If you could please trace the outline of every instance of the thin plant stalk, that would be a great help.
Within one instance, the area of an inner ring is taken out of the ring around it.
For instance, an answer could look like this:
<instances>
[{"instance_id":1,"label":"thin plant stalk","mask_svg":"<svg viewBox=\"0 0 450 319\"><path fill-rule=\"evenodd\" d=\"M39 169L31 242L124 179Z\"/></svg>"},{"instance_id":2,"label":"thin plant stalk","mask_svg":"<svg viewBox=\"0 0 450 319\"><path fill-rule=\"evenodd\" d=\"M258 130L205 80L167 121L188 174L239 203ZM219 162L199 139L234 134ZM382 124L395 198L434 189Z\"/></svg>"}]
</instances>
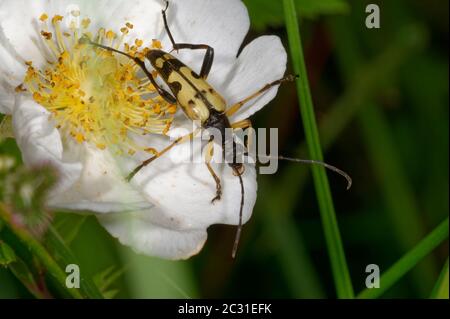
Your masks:
<instances>
[{"instance_id":1,"label":"thin plant stalk","mask_svg":"<svg viewBox=\"0 0 450 319\"><path fill-rule=\"evenodd\" d=\"M338 298L354 298L354 293L346 260L343 246L338 226L328 180L324 168L313 166L312 169L314 182L323 226L335 285ZM318 131L315 119L313 103L310 91L298 23L296 8L293 0L283 0L286 26L288 35L294 71L300 76L297 82L297 91L299 99L301 114L308 148L311 159L318 160L323 160L323 158Z\"/></svg>"}]
</instances>

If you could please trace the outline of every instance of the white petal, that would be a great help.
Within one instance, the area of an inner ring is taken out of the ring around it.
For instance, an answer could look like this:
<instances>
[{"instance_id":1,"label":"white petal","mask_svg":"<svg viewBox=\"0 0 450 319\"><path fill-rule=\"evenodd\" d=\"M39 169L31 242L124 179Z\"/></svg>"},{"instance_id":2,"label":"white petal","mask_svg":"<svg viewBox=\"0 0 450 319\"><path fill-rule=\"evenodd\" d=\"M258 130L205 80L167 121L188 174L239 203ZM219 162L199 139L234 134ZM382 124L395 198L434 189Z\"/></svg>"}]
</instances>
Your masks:
<instances>
[{"instance_id":1,"label":"white petal","mask_svg":"<svg viewBox=\"0 0 450 319\"><path fill-rule=\"evenodd\" d=\"M2 1L0 5L0 56L3 61L8 61L2 67L2 77L6 77L6 80L18 81L16 85L23 79L24 63L26 61L38 59L40 63L43 59L40 48L40 28L38 29L36 24L39 17L44 11L44 1L19 1Z\"/></svg>"},{"instance_id":2,"label":"white petal","mask_svg":"<svg viewBox=\"0 0 450 319\"><path fill-rule=\"evenodd\" d=\"M128 0L130 1L115 0L91 1L85 0L80 2L80 9L82 16L89 17L91 21L90 30L94 32L101 28L109 29L119 34L122 27L128 22L134 25L133 27L125 38L125 42L133 42L137 38L143 40L145 45L151 44L152 39L158 38L162 31L161 12L164 6L163 2L158 0ZM72 3L74 1L67 0Z\"/></svg>"},{"instance_id":3,"label":"white petal","mask_svg":"<svg viewBox=\"0 0 450 319\"><path fill-rule=\"evenodd\" d=\"M86 17L90 18L92 22L89 30L94 33L101 27L120 33L120 29L128 21L136 21L136 26L130 36L143 35L153 35L150 39L156 36L160 31L156 29L162 5L158 0L131 0L126 2L118 0L89 1L85 0L55 0L51 1L37 0L32 1L24 0L17 0L13 1L1 1L0 6L0 59L2 63L0 67L0 97L14 94L14 88L22 82L25 74L25 61L32 61L34 66L41 68L45 65L47 60L55 60L44 43L40 31L44 28L39 18L45 12L49 17L49 24L52 17L57 14L65 16L61 25L62 31L67 31L70 25L70 20L75 19L69 12L79 10L81 14L79 21ZM10 111L12 98L8 97L7 101L0 102L0 111L5 112ZM48 30L53 32L53 28Z\"/></svg>"},{"instance_id":4,"label":"white petal","mask_svg":"<svg viewBox=\"0 0 450 319\"><path fill-rule=\"evenodd\" d=\"M279 38L275 36L263 36L256 39L246 46L239 56L235 67L228 76L226 82L228 85L224 87L222 92L228 101L229 105L233 105L259 90L265 85L281 78L285 74L287 59L287 54ZM278 90L278 86L271 89L258 98L251 101L245 105L231 118L232 122L246 119L259 110L274 98Z\"/></svg>"},{"instance_id":5,"label":"white petal","mask_svg":"<svg viewBox=\"0 0 450 319\"><path fill-rule=\"evenodd\" d=\"M124 174L120 169L120 164L119 159L114 157L108 150L100 150L86 143L81 144L74 143L66 144L65 157L70 159L79 161L82 166L80 177L70 188L51 201L51 206L56 207L77 210L87 210L98 213L102 213L132 211L138 209L147 209L154 206L143 197L138 189L134 188L124 180Z\"/></svg>"},{"instance_id":6,"label":"white petal","mask_svg":"<svg viewBox=\"0 0 450 319\"><path fill-rule=\"evenodd\" d=\"M155 212L160 209L155 208L150 211L145 211L138 213L129 213L101 215L97 216L101 224L115 237L123 244L132 247L136 252L152 256L168 259L186 259L193 255L197 254L203 246L207 238L206 230L201 230L179 231L156 224L148 220L147 216L155 213L158 215L165 214L162 212Z\"/></svg>"},{"instance_id":7,"label":"white petal","mask_svg":"<svg viewBox=\"0 0 450 319\"><path fill-rule=\"evenodd\" d=\"M58 183L50 196L48 203L50 207L78 210L87 210L100 213L123 211L148 208L153 206L140 194L139 190L134 188L124 180L123 174L119 169L119 164L109 152L94 148L85 143L80 145L70 140L63 145L60 134L50 119L48 111L32 100L19 97L13 115L13 129L25 164L32 167L39 167L45 165L51 165L56 169L59 175Z\"/></svg>"},{"instance_id":8,"label":"white petal","mask_svg":"<svg viewBox=\"0 0 450 319\"><path fill-rule=\"evenodd\" d=\"M131 22L134 26L127 39L139 38L149 42L152 38L161 39L166 49L171 50L171 44L164 30L161 13L164 3L156 0L136 0L132 1L106 0L97 1L77 0L46 1L42 0L31 1L23 0L1 1L0 6L0 57L6 67L0 67L0 83L11 83L7 86L0 85L0 96L6 96L14 93L9 89L16 87L23 79L25 70L24 61L32 61L36 67L40 68L51 58L51 54L44 44L40 32L42 28L39 18L42 13L46 13L51 17L56 14L64 15L65 19L62 25L63 30L67 28L71 19L70 12L74 10L80 10L81 14L80 18L90 17L92 22L90 30L94 32L101 27L118 32L125 22ZM168 15L169 25L177 42L207 44L215 48L215 60L209 81L216 86L223 82L224 76L229 73L231 64L235 59L238 50L249 28L249 20L246 8L240 0L211 0L207 1L197 0L171 0ZM179 55L180 59L198 71L200 67L204 51L181 50ZM0 102L0 111L7 112L11 110L10 97L4 103ZM17 21L20 21L20 33L17 27Z\"/></svg>"},{"instance_id":9,"label":"white petal","mask_svg":"<svg viewBox=\"0 0 450 319\"><path fill-rule=\"evenodd\" d=\"M238 225L241 196L241 190L239 178L233 175L232 170L228 165L212 163L213 168L220 179L223 193L221 200L211 203L211 199L215 196L216 186L213 178L209 172L203 160L201 152L201 142L198 137L193 145L194 163L190 157L191 144L187 142L179 145L144 168L135 176L131 182L135 187L142 190L148 200L165 212L165 216L152 215L156 222L163 219L176 221L169 226L181 230L202 229L216 223ZM253 164L245 164L245 171L242 176L244 187L243 223L250 218L256 199L256 172ZM152 140L152 146L160 150L169 143L167 139L154 136ZM221 158L221 147L215 146L215 159ZM128 168L129 172L136 164L129 164Z\"/></svg>"},{"instance_id":10,"label":"white petal","mask_svg":"<svg viewBox=\"0 0 450 319\"><path fill-rule=\"evenodd\" d=\"M0 51L1 56L8 54L20 63L31 60L38 67L42 66L50 56L43 53L48 52L40 33L43 27L39 17L45 12L49 17L48 25L54 15L63 15L64 19L61 23L62 30L67 31L73 18L69 12L79 10L81 15L79 21L88 16L91 20L91 31L95 32L102 27L119 33L120 28L128 21L140 19L136 28L146 32L150 31L156 34L156 18L160 11L161 5L157 0L131 0L126 2L118 0L89 1L85 0L55 0L51 1L37 0L33 1L23 0L3 1L0 5L0 43L5 52Z\"/></svg>"},{"instance_id":11,"label":"white petal","mask_svg":"<svg viewBox=\"0 0 450 319\"><path fill-rule=\"evenodd\" d=\"M248 31L250 24L247 9L241 0L211 0L207 1L201 0L171 0L167 14L169 27L176 42L180 43L201 44L206 44L212 47L215 51L215 57L211 72L208 80L212 85L217 86L223 82L223 78L229 71L236 58L237 54L242 42ZM193 50L185 49L173 54L196 71L199 72L205 51L201 50L191 51ZM164 31L163 49L171 51L172 46L167 36ZM163 31L162 21L160 27Z\"/></svg>"},{"instance_id":12,"label":"white petal","mask_svg":"<svg viewBox=\"0 0 450 319\"><path fill-rule=\"evenodd\" d=\"M17 143L21 151L23 160L26 165L33 167L38 167L46 165L50 165L54 167L59 175L59 181L55 188L55 195L66 190L79 178L81 170L81 164L78 162L63 162L63 149L60 134L51 121L49 117L49 113L41 106L30 99L22 98L18 98L13 111L13 128Z\"/></svg>"},{"instance_id":13,"label":"white petal","mask_svg":"<svg viewBox=\"0 0 450 319\"><path fill-rule=\"evenodd\" d=\"M3 114L11 114L14 104L14 97L12 94L6 93L14 90L11 88L3 90L2 84L0 84L0 113ZM5 86L10 86L6 84L5 84Z\"/></svg>"}]
</instances>

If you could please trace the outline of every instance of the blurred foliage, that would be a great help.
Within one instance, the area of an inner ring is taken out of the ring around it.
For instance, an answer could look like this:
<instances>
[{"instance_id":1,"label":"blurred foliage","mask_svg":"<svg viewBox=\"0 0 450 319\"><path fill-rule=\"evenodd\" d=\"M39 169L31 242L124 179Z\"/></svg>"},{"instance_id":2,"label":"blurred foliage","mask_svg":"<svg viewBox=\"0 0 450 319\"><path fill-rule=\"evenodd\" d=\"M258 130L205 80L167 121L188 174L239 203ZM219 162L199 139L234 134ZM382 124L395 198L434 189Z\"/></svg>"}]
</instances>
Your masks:
<instances>
[{"instance_id":1,"label":"blurred foliage","mask_svg":"<svg viewBox=\"0 0 450 319\"><path fill-rule=\"evenodd\" d=\"M12 124L12 117L10 116L6 116L0 115L0 142L4 141L6 138L10 138L14 137L13 133Z\"/></svg>"},{"instance_id":2,"label":"blurred foliage","mask_svg":"<svg viewBox=\"0 0 450 319\"><path fill-rule=\"evenodd\" d=\"M258 31L262 31L268 27L275 28L283 27L285 21L283 9L280 1L266 0L243 0L248 9L253 29ZM295 0L295 3L297 10L299 16L312 19L317 18L322 15L347 13L350 8L345 0L322 0L318 1L304 0Z\"/></svg>"},{"instance_id":3,"label":"blurred foliage","mask_svg":"<svg viewBox=\"0 0 450 319\"><path fill-rule=\"evenodd\" d=\"M114 266L111 266L94 276L93 280L96 285L99 289L102 294L106 298L111 299L118 294L118 288L112 288L112 286L122 274L123 274L124 270L116 270Z\"/></svg>"},{"instance_id":4,"label":"blurred foliage","mask_svg":"<svg viewBox=\"0 0 450 319\"><path fill-rule=\"evenodd\" d=\"M36 236L40 236L46 229L50 222L51 217L45 203L49 191L56 181L56 177L53 171L50 167L43 167L39 169L29 169L23 166L16 167L16 161L13 157L9 156L0 155L0 178L3 182L0 186L0 199L5 204L9 206L15 216L16 222L21 224Z\"/></svg>"},{"instance_id":5,"label":"blurred foliage","mask_svg":"<svg viewBox=\"0 0 450 319\"><path fill-rule=\"evenodd\" d=\"M14 250L4 242L0 241L0 266L7 266L12 263L17 261L17 259Z\"/></svg>"},{"instance_id":6,"label":"blurred foliage","mask_svg":"<svg viewBox=\"0 0 450 319\"><path fill-rule=\"evenodd\" d=\"M448 26L448 0L415 0L377 1L381 10L381 28L368 30L364 24L368 0L296 0L309 78L325 160L351 173L355 186L347 193L339 177L329 174L332 195L352 281L356 293L365 289L366 265L376 263L383 273L414 249L449 213ZM233 262L229 255L235 228L218 224L209 229L209 239L201 253L187 261L173 262L142 256L121 245L102 228L94 217L64 212L54 212L51 225L44 223L42 236L28 238L30 245L20 237L22 228L11 228L0 219L0 298L36 297L45 298L51 295L70 297L166 298L225 297L319 298L336 296L315 194L308 167L281 163L278 174L258 176L258 199L251 221L245 225L238 258ZM42 196L23 201L31 192L22 189L24 184L33 185L32 189L43 195L52 181L51 176L24 168L21 164L20 151L11 136L10 118L0 115L1 198L23 216L38 217L43 213ZM287 84L280 88L277 98L252 118L254 127L279 127L279 148L281 154L307 157L295 86ZM405 298L448 297L448 240L383 294L385 298ZM281 0L245 0L252 22L249 40L264 34L277 34L288 48ZM78 297L61 288L59 278L49 276L46 270L55 266L63 277L65 266L74 262L81 268L82 286ZM36 257L35 250L51 260ZM35 223L42 219L24 218Z\"/></svg>"}]
</instances>

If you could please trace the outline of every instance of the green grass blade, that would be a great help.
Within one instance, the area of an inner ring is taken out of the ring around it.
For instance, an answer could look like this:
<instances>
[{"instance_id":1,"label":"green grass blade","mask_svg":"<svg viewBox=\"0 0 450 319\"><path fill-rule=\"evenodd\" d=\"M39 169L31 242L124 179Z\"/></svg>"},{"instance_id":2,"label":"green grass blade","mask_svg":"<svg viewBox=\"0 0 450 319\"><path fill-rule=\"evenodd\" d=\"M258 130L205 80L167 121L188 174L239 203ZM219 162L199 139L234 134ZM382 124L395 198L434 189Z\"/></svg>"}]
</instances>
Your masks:
<instances>
[{"instance_id":1,"label":"green grass blade","mask_svg":"<svg viewBox=\"0 0 450 319\"><path fill-rule=\"evenodd\" d=\"M82 298L82 294L76 289L70 289L66 287L66 274L59 266L53 258L48 252L45 247L41 245L38 241L25 230L15 225L11 220L11 216L4 204L0 204L0 220L2 220L6 226L14 236L16 241L27 248L39 261L45 268L50 277L58 284L58 287L70 296L74 298Z\"/></svg>"},{"instance_id":2,"label":"green grass blade","mask_svg":"<svg viewBox=\"0 0 450 319\"><path fill-rule=\"evenodd\" d=\"M64 267L70 264L75 264L80 265L77 259L74 255L56 230L50 225L47 235L46 239L47 245L54 254L58 256L62 267ZM80 287L79 289L83 296L84 297L92 299L103 299L104 297L98 288L95 284L92 279L85 275L81 271L80 276Z\"/></svg>"},{"instance_id":3,"label":"green grass blade","mask_svg":"<svg viewBox=\"0 0 450 319\"><path fill-rule=\"evenodd\" d=\"M315 187L317 194L320 212L329 254L333 276L336 286L337 296L340 298L353 298L354 294L352 285L336 218L331 194L325 169L321 167L313 166L312 168ZM301 76L297 83L297 91L299 98L301 114L307 143L311 159L319 160L323 160L318 131L315 118L312 99L310 91L302 46L294 0L283 0L286 24L289 41L294 71Z\"/></svg>"},{"instance_id":4,"label":"green grass blade","mask_svg":"<svg viewBox=\"0 0 450 319\"><path fill-rule=\"evenodd\" d=\"M379 297L396 283L419 262L436 248L440 244L446 239L448 238L449 230L449 220L448 218L432 231L432 232L401 258L392 266L386 271L384 272L380 278L380 288L374 289L375 288L370 289L368 288L362 291L357 297L363 299L370 299Z\"/></svg>"},{"instance_id":5,"label":"green grass blade","mask_svg":"<svg viewBox=\"0 0 450 319\"><path fill-rule=\"evenodd\" d=\"M430 298L435 299L449 299L449 260L447 257L447 260L443 268L434 288L431 294Z\"/></svg>"}]
</instances>

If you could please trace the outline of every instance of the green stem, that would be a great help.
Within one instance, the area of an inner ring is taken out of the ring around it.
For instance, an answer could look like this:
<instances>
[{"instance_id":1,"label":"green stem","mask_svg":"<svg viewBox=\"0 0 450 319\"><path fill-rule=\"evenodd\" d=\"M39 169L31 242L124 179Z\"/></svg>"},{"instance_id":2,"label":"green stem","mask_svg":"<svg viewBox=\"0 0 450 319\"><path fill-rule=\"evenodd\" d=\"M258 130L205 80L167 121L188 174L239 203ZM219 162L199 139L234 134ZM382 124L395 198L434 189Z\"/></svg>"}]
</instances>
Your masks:
<instances>
[{"instance_id":1,"label":"green stem","mask_svg":"<svg viewBox=\"0 0 450 319\"><path fill-rule=\"evenodd\" d=\"M78 290L66 288L66 274L59 266L45 248L24 229L16 225L12 220L11 214L9 213L7 208L4 204L0 203L0 218L4 223L7 228L11 231L21 244L22 244L42 263L50 277L58 283L61 288L66 291L68 295L74 298L82 298L82 296Z\"/></svg>"},{"instance_id":2,"label":"green stem","mask_svg":"<svg viewBox=\"0 0 450 319\"><path fill-rule=\"evenodd\" d=\"M340 298L353 298L354 294L338 226L336 218L331 194L327 177L323 167L312 166L314 182L318 200L320 212L329 254L334 279L336 286L337 296ZM287 31L290 45L294 71L301 76L297 83L297 92L299 97L300 107L307 144L311 159L318 160L323 160L318 131L315 119L313 104L309 86L307 74L296 12L295 5L293 0L283 0Z\"/></svg>"},{"instance_id":3,"label":"green stem","mask_svg":"<svg viewBox=\"0 0 450 319\"><path fill-rule=\"evenodd\" d=\"M396 283L419 262L436 248L440 244L446 239L448 238L449 232L449 217L439 225L426 237L407 253L385 272L380 278L380 288L373 288L371 289L367 288L360 293L357 297L363 299L370 299L379 297Z\"/></svg>"},{"instance_id":4,"label":"green stem","mask_svg":"<svg viewBox=\"0 0 450 319\"><path fill-rule=\"evenodd\" d=\"M447 260L434 287L432 292L430 298L435 299L449 299L449 260L447 257Z\"/></svg>"}]
</instances>

